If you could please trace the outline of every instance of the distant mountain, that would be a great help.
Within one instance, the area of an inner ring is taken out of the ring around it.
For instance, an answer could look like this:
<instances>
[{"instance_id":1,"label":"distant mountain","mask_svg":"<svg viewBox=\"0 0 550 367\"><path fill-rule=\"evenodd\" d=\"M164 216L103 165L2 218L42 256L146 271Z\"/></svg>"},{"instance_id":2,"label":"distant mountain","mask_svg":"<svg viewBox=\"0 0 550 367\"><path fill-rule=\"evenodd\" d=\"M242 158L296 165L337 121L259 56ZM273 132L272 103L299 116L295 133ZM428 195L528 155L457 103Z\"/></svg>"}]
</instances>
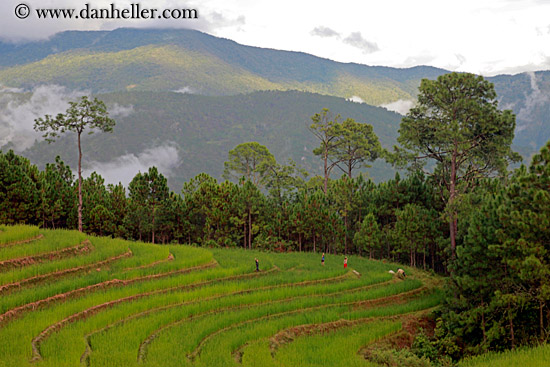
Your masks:
<instances>
[{"instance_id":1,"label":"distant mountain","mask_svg":"<svg viewBox=\"0 0 550 367\"><path fill-rule=\"evenodd\" d=\"M516 75L501 75L487 79L495 84L495 88L499 99L499 106L503 109L512 109L516 115L516 129L514 143L515 148L527 159L532 153L537 152L544 144L550 140L550 71L540 71L535 73L524 73ZM525 163L529 163L528 159Z\"/></svg>"},{"instance_id":2,"label":"distant mountain","mask_svg":"<svg viewBox=\"0 0 550 367\"><path fill-rule=\"evenodd\" d=\"M131 106L131 113L118 118L114 135L93 135L85 148L90 159L104 163L115 157L133 157L154 147L168 144L172 155L177 152L179 161L171 165L173 187L180 187L182 182L200 172L205 171L219 177L229 150L239 143L254 140L266 145L281 162L290 157L318 174L318 161L310 152L317 144L305 126L312 114L326 107L343 116L370 123L386 146L395 145L400 116L372 105L411 106L422 78L434 79L448 71L425 66L404 69L337 62L303 53L252 47L192 30L157 30L119 29L114 31L64 32L56 35L49 40L18 45L0 43L0 86L15 87L29 91L39 85L60 85L72 90L90 90L112 106ZM495 84L501 108L511 108L517 114L517 126L514 146L526 159L550 139L550 71L512 75L501 75L487 79ZM63 140L55 146L41 143L24 152L37 163L52 161L57 151L62 152L65 159L72 162L73 142ZM393 175L393 170L379 163L369 171L376 180L383 180ZM10 148L3 141L15 140L0 136L0 149ZM20 93L15 99L31 98L29 93ZM346 102L348 98L368 104Z\"/></svg>"},{"instance_id":3,"label":"distant mountain","mask_svg":"<svg viewBox=\"0 0 550 367\"><path fill-rule=\"evenodd\" d=\"M263 90L299 90L348 98L357 96L367 103L377 105L401 99L413 99L421 78L435 78L446 70L423 66L406 69L340 63L303 53L244 46L230 40L219 38L193 30L155 30L119 29L112 31L78 32L74 31L61 33L47 41L35 42L19 46L0 43L0 83L14 87L31 87L37 84L57 84L79 89L87 89L97 92L108 92L126 90L170 91L185 88L195 93L207 95L228 95Z\"/></svg>"},{"instance_id":4,"label":"distant mountain","mask_svg":"<svg viewBox=\"0 0 550 367\"><path fill-rule=\"evenodd\" d=\"M132 112L126 116L117 118L113 134L97 134L86 136L83 146L86 162L96 161L94 168L123 157L119 162L131 165L145 152L158 152L157 148L172 148L169 152L172 156L160 156L159 160L174 161L168 168L170 175L169 183L173 189L179 191L183 183L203 171L219 178L223 172L223 163L227 158L228 151L243 142L256 141L268 147L279 163L285 163L289 157L313 173L321 173L321 160L311 152L320 144L307 127L311 122L310 116L324 108L372 125L384 146L390 147L394 144L401 116L382 108L350 102L340 98L296 91L279 92L270 91L234 96L204 96L165 92L119 92L98 96L103 100L108 101L108 105L132 106ZM58 154L72 166L76 167L75 140L74 135L59 140L56 144L39 143L22 153L41 166L48 162L52 162ZM379 181L393 177L395 171L382 161L377 161L368 173ZM338 177L343 173L334 171L334 177ZM138 164L132 175L140 168ZM161 149L164 155L167 150Z\"/></svg>"}]
</instances>

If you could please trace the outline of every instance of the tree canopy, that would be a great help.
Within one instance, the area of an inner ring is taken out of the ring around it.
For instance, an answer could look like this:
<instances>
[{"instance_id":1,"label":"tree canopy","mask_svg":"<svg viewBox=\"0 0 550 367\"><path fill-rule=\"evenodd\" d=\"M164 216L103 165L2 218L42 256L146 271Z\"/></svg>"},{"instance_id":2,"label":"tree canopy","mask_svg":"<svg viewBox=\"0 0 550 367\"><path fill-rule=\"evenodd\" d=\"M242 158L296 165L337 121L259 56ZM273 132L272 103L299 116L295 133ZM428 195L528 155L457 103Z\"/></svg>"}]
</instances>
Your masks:
<instances>
[{"instance_id":1,"label":"tree canopy","mask_svg":"<svg viewBox=\"0 0 550 367\"><path fill-rule=\"evenodd\" d=\"M65 114L59 113L55 118L49 115L39 118L35 120L34 129L38 131L44 132L43 136L49 143L53 142L62 134L69 131L77 133L78 149L78 228L82 233L82 174L81 170L82 162L81 136L84 131L88 129L88 134L93 134L95 129L104 132L111 132L115 124L114 120L108 117L108 113L105 104L96 98L91 100L86 96L82 96L78 102L69 102L70 107L67 109Z\"/></svg>"},{"instance_id":2,"label":"tree canopy","mask_svg":"<svg viewBox=\"0 0 550 367\"><path fill-rule=\"evenodd\" d=\"M401 146L395 148L397 154L393 157L399 163L409 163L415 168L424 167L428 160L436 162L433 171L426 172L434 177L440 188L440 197L448 205L449 215L451 246L453 254L456 246L457 219L455 206L457 197L471 189L476 183L478 179L496 174L505 174L508 163L520 160L519 155L511 150L511 144L514 136L515 116L510 110L499 111L496 95L493 84L487 81L483 77L466 73L449 73L441 76L436 80L423 79L419 88L418 103L402 120L398 140Z\"/></svg>"},{"instance_id":3,"label":"tree canopy","mask_svg":"<svg viewBox=\"0 0 550 367\"><path fill-rule=\"evenodd\" d=\"M270 167L273 167L276 163L274 156L269 151L266 147L256 142L246 142L238 145L228 153L228 160L224 164L224 177L227 179L232 178L239 179L244 176L248 180L252 181L253 185L263 186L265 183L266 176L270 174Z\"/></svg>"}]
</instances>

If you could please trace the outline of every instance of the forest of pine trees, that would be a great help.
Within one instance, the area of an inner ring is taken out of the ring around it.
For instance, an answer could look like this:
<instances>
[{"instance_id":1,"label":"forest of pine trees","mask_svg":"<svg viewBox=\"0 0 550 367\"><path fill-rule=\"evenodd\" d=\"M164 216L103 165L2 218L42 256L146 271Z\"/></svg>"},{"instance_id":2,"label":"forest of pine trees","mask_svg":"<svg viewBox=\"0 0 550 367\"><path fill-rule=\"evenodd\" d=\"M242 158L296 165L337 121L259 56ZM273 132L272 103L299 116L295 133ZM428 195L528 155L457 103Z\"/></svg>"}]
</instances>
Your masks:
<instances>
[{"instance_id":1,"label":"forest of pine trees","mask_svg":"<svg viewBox=\"0 0 550 367\"><path fill-rule=\"evenodd\" d=\"M434 81L424 81L420 89L419 103L406 117L400 133L401 148L392 153L382 150L371 128L362 129L353 121L332 117L327 109L312 117L311 131L320 139L320 146L315 152L325 164L324 176L309 177L293 162L279 165L266 147L254 142L242 144L230 151L224 176L233 179L220 182L207 174L200 174L184 184L180 192L170 192L166 178L154 167L136 174L128 186L108 184L95 172L82 180L82 227L86 233L164 244L177 243L211 247L235 247L275 251L305 251L360 255L374 259L384 259L447 275L447 295L439 316L435 344L440 353L456 357L546 340L550 333L550 141L528 165L507 172L507 163L518 159L510 150L515 121L508 111L497 111L493 87L479 77L453 73ZM78 185L72 170L58 158L41 171L27 159L10 151L0 154L0 224L27 223L46 228L78 228ZM408 173L378 184L352 170L380 156L409 168ZM436 162L430 170L424 171L417 161L428 156ZM436 108L428 104L435 100L450 102ZM469 122L447 120L446 112ZM437 125L442 122L452 127L446 132ZM334 174L339 169L342 177L330 180ZM427 98L438 93L440 98Z\"/></svg>"}]
</instances>

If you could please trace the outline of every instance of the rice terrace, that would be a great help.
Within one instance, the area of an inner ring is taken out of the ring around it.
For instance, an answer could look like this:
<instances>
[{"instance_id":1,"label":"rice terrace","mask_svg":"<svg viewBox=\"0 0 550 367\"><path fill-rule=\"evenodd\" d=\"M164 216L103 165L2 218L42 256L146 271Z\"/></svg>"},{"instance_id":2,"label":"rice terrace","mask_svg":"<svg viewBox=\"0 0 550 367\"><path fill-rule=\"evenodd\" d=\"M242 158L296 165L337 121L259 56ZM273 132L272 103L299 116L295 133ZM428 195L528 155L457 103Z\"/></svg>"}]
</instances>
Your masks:
<instances>
[{"instance_id":1,"label":"rice terrace","mask_svg":"<svg viewBox=\"0 0 550 367\"><path fill-rule=\"evenodd\" d=\"M371 343L399 332L407 322L420 318L438 305L442 295L437 286L438 280L415 270L402 281L387 272L396 265L350 256L348 269L343 269L341 256L327 255L326 265L321 267L318 255L302 253L269 253L243 250L207 249L176 245L156 245L90 236L75 231L57 230L40 230L32 226L2 226L0 234L0 291L2 295L0 321L0 366L298 366L307 365L356 366L369 365L360 351ZM255 271L254 258L260 260L260 272Z\"/></svg>"},{"instance_id":2,"label":"rice terrace","mask_svg":"<svg viewBox=\"0 0 550 367\"><path fill-rule=\"evenodd\" d=\"M125 6L91 1L79 5L69 1L3 0L0 4L0 200L0 367L103 367L550 367L550 32L550 1L480 1L434 6L433 1L343 2L336 7L317 2L246 2L212 0L187 4L164 0ZM133 12L135 6L171 15L172 19L87 19L86 13ZM176 17L186 12L184 6L196 6L194 17ZM57 18L75 13L79 18Z\"/></svg>"}]
</instances>

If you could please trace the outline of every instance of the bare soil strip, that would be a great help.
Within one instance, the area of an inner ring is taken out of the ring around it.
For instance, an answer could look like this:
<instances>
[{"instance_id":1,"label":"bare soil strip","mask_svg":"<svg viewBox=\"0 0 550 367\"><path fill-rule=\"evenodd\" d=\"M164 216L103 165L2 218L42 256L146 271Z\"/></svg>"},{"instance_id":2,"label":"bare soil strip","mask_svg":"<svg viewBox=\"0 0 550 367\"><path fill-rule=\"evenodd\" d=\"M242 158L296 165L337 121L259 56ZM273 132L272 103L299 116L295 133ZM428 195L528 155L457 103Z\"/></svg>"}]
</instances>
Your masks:
<instances>
[{"instance_id":1,"label":"bare soil strip","mask_svg":"<svg viewBox=\"0 0 550 367\"><path fill-rule=\"evenodd\" d=\"M42 358L40 351L40 344L54 332L58 331L67 325L71 323L85 319L94 315L103 310L125 302L129 302L149 296L168 293L177 290L197 288L204 285L219 281L221 280L214 280L205 282L192 284L153 291L139 294L106 302L102 304L94 306L80 312L73 314L58 322L48 327L32 340L33 357L30 361L36 361ZM162 274L148 276L127 281L115 280L109 282L117 281L116 285L127 285L139 281L147 280L164 276L172 275L176 273L180 274L217 266L217 263L214 259L212 262L199 266ZM224 280L242 278L267 274L277 269L272 270L260 273L252 273L228 277Z\"/></svg>"},{"instance_id":2,"label":"bare soil strip","mask_svg":"<svg viewBox=\"0 0 550 367\"><path fill-rule=\"evenodd\" d=\"M321 297L332 296L345 293L351 293L356 291L379 286L392 282L393 281L389 281L339 292L328 294L297 296L279 300L262 302L237 306L231 306L209 311L202 313L193 315L189 317L167 324L156 330L141 343L138 352L138 363L142 362L146 359L147 349L151 342L155 339L165 330L196 318L202 317L208 315L216 314L232 310L236 310L255 307L270 304L286 302L305 297ZM164 307L161 309L165 309L182 306L188 304L200 302L204 302L216 299L241 295L280 288L305 286L323 283L331 281L331 282L340 281L348 278L350 273L345 274L337 277L283 284L233 292L228 294L210 297L205 299L177 304ZM156 310L148 310L147 313L152 312Z\"/></svg>"},{"instance_id":3,"label":"bare soil strip","mask_svg":"<svg viewBox=\"0 0 550 367\"><path fill-rule=\"evenodd\" d=\"M138 294L131 296L114 300L97 305L77 313L71 315L55 324L51 325L40 333L37 337L33 338L32 342L33 356L31 359L32 362L42 359L40 351L40 344L50 335L69 324L92 316L103 310L124 302L129 302L155 294L160 293L166 293L167 289L159 291L155 291ZM148 280L165 276L190 272L211 267L217 266L217 262L215 260L207 264L163 274L158 274L130 280L126 281L120 281L119 279L117 284L124 285L132 284L138 281Z\"/></svg>"},{"instance_id":4,"label":"bare soil strip","mask_svg":"<svg viewBox=\"0 0 550 367\"><path fill-rule=\"evenodd\" d=\"M55 260L87 253L93 250L93 247L90 241L87 239L77 245L52 252L35 255L2 261L0 261L0 271L5 271L16 268L19 268L47 261Z\"/></svg>"},{"instance_id":5,"label":"bare soil strip","mask_svg":"<svg viewBox=\"0 0 550 367\"><path fill-rule=\"evenodd\" d=\"M163 263L170 262L174 260L174 256L170 253L168 257L165 259L159 260L151 263L136 267L122 269L125 271L130 271L140 269L145 269L155 267L155 266Z\"/></svg>"},{"instance_id":6,"label":"bare soil strip","mask_svg":"<svg viewBox=\"0 0 550 367\"><path fill-rule=\"evenodd\" d=\"M161 334L165 330L196 318L228 311L236 310L255 307L284 302L288 302L298 298L311 297L328 297L346 293L350 293L375 287L386 285L394 280L389 281L340 292L336 292L329 294L298 296L275 301L270 301L254 304L248 304L239 306L235 306L209 311L201 314L193 315L184 319L165 325L157 330L143 341L138 351L138 363L142 363L145 360L149 344ZM198 355L203 344L209 339L220 333L232 328L273 317L302 312L321 308L325 308L337 305L339 306L354 305L358 308L372 307L385 300L391 301L397 297L408 297L426 290L426 287L421 287L414 290L387 297L369 301L360 301L345 303L328 304L302 309L290 311L264 316L260 318L249 320L236 324L227 327L216 331L202 339L196 348L188 357L190 360L194 360Z\"/></svg>"},{"instance_id":7,"label":"bare soil strip","mask_svg":"<svg viewBox=\"0 0 550 367\"><path fill-rule=\"evenodd\" d=\"M341 303L332 303L316 306L272 314L253 319L250 319L218 330L208 335L202 339L194 350L187 357L192 361L194 361L200 353L205 343L214 337L226 331L256 322L258 322L269 319L295 314L332 307L351 306L369 308L375 306L375 305L380 306L387 303L388 299L394 299L397 295L402 297L408 294L413 294L414 290L417 293L422 290L426 290L425 286L420 288L393 296L377 299L370 303L367 301L360 301ZM403 298L400 302L404 303L407 300Z\"/></svg>"},{"instance_id":8,"label":"bare soil strip","mask_svg":"<svg viewBox=\"0 0 550 367\"><path fill-rule=\"evenodd\" d=\"M430 312L436 308L436 307L421 311L416 314L408 314L401 319L403 323L401 330L362 347L357 353L368 360L371 356L373 351L381 349L411 349L415 337L421 329L430 336L433 336L435 326L435 321L428 316Z\"/></svg>"},{"instance_id":9,"label":"bare soil strip","mask_svg":"<svg viewBox=\"0 0 550 367\"><path fill-rule=\"evenodd\" d=\"M86 364L92 351L91 341L91 337L96 334L107 331L112 328L138 318L146 316L149 314L188 304L197 303L211 300L213 299L225 297L226 295L214 296L204 299L194 301L190 301L153 308L130 316L117 321L102 328L94 331L85 336L86 342L87 343L85 352L81 355L81 363ZM218 283L266 275L281 270L275 266L271 269L258 273L249 273L240 275L236 275L193 284L186 285L153 292L147 295L156 295L176 291L180 291L185 289L189 290ZM243 293L247 291L233 292L236 293Z\"/></svg>"},{"instance_id":10,"label":"bare soil strip","mask_svg":"<svg viewBox=\"0 0 550 367\"><path fill-rule=\"evenodd\" d=\"M270 338L270 345L272 352L276 351L279 347L292 341L297 337L304 335L311 335L324 333L338 329L338 328L352 326L372 320L382 320L389 317L366 318L351 320L342 319L337 321L318 324L310 324L302 325L283 330L276 334ZM416 289L406 292L391 296L376 299L368 301L360 301L356 303L354 308L373 308L383 306L401 304L405 303L415 296L427 290L427 287L421 287Z\"/></svg>"},{"instance_id":11,"label":"bare soil strip","mask_svg":"<svg viewBox=\"0 0 550 367\"><path fill-rule=\"evenodd\" d=\"M24 286L31 285L50 280L57 279L70 274L74 274L87 271L91 269L98 269L113 262L115 262L123 258L132 256L132 252L129 248L125 253L112 257L102 261L86 265L75 267L54 272L35 276L28 278L22 280L17 282L7 284L0 286L0 294L6 293L14 288L20 288Z\"/></svg>"},{"instance_id":12,"label":"bare soil strip","mask_svg":"<svg viewBox=\"0 0 550 367\"><path fill-rule=\"evenodd\" d=\"M342 328L351 327L363 324L374 322L392 320L400 320L404 323L401 330L409 328L411 323L416 322L429 313L437 307L433 307L427 309L396 315L380 317L372 317L362 318L355 320L350 320L342 319L337 321L318 324L307 324L298 326L283 330L270 338L270 347L272 356L274 357L278 349L286 344L293 342L296 338L305 335L317 335L332 332ZM400 332L399 331L387 335L381 340L391 338ZM370 347L365 345L357 354L363 354L365 349ZM242 350L243 346L238 350Z\"/></svg>"},{"instance_id":13,"label":"bare soil strip","mask_svg":"<svg viewBox=\"0 0 550 367\"><path fill-rule=\"evenodd\" d=\"M74 297L93 292L95 290L108 288L114 286L124 286L135 283L180 274L187 273L193 271L217 266L217 262L213 261L212 262L202 265L190 268L187 268L165 273L150 275L142 277L126 280L113 279L70 291L65 293L59 294L27 304L14 308L0 315L0 325L6 321L10 320L28 310L33 310L58 301L63 301Z\"/></svg>"},{"instance_id":14,"label":"bare soil strip","mask_svg":"<svg viewBox=\"0 0 550 367\"><path fill-rule=\"evenodd\" d=\"M0 248L9 247L10 247L27 243L33 242L43 238L44 237L43 234L40 234L34 237L22 240L0 244Z\"/></svg>"},{"instance_id":15,"label":"bare soil strip","mask_svg":"<svg viewBox=\"0 0 550 367\"><path fill-rule=\"evenodd\" d=\"M300 325L285 329L280 331L269 339L271 354L274 357L278 349L286 344L293 342L296 338L305 335L312 335L328 333L346 327L350 327L375 321L395 319L401 319L410 314L395 315L382 317L370 317L353 320L342 319L330 322L315 324L308 324ZM426 286L417 289L396 295L376 299L369 303L361 302L357 302L356 308L371 308L405 303L417 294L427 290ZM231 353L238 364L242 364L242 352L247 344L244 344L236 350ZM414 311L413 313L426 312L424 310L420 311Z\"/></svg>"}]
</instances>

